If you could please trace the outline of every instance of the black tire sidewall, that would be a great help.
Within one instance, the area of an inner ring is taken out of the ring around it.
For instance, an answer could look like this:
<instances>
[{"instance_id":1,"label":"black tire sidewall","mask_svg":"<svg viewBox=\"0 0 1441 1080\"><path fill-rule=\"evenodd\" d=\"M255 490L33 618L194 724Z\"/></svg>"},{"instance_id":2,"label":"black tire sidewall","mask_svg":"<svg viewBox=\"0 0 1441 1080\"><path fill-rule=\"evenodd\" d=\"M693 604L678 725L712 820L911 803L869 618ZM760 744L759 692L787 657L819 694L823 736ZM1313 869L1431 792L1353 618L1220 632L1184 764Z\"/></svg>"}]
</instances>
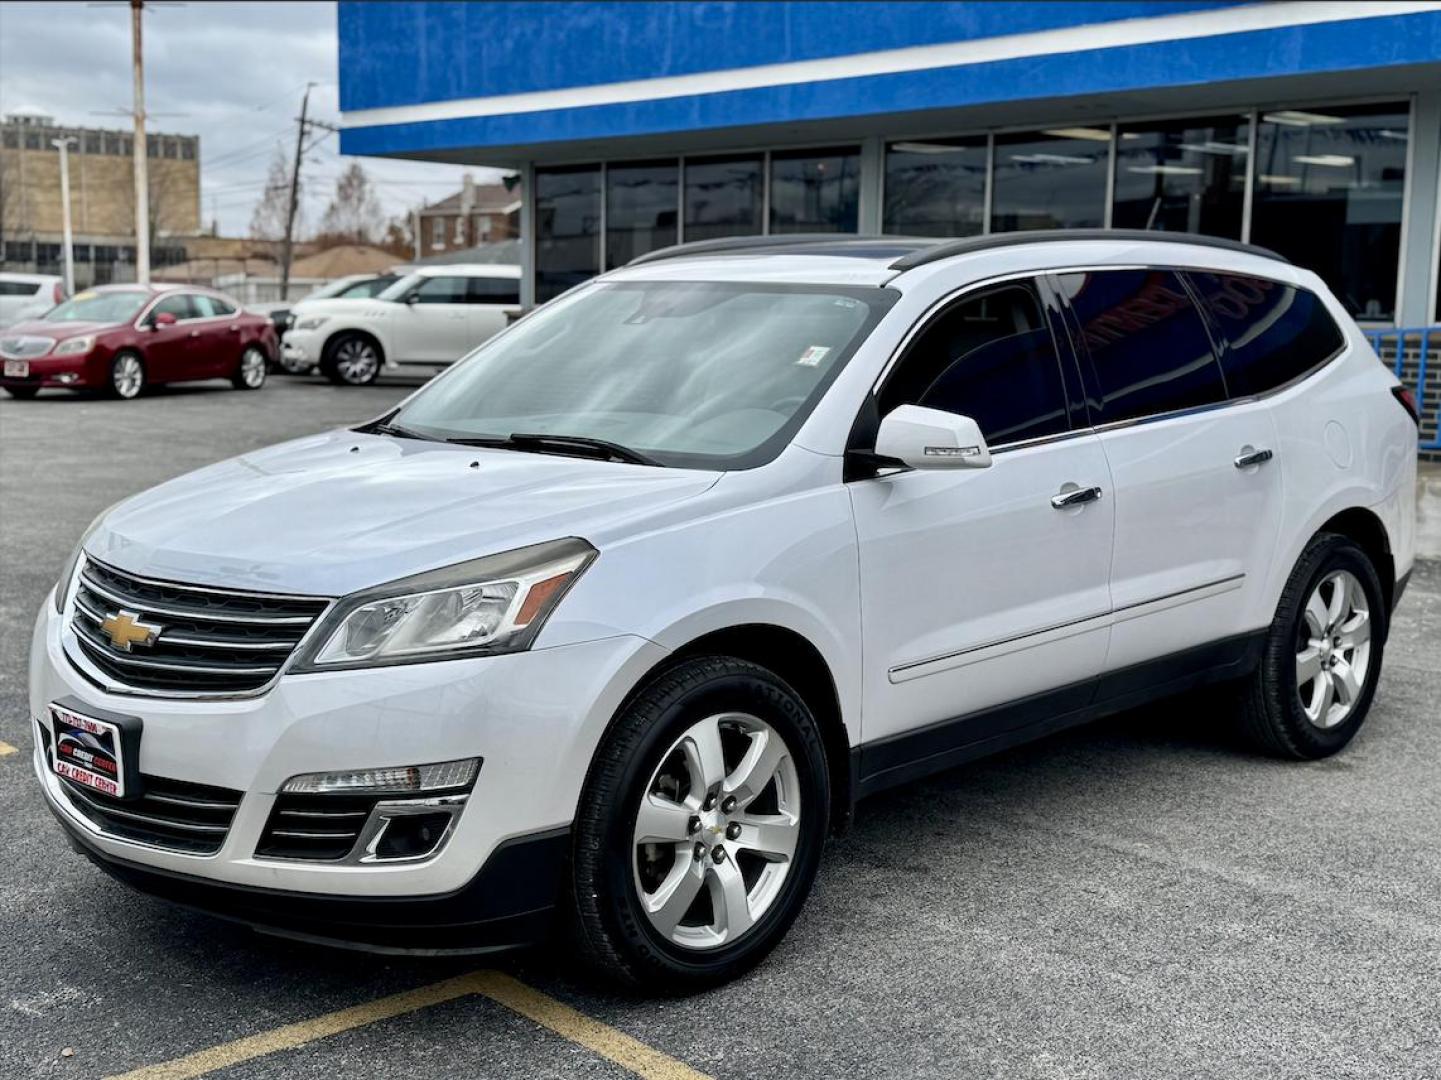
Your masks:
<instances>
[{"instance_id":1,"label":"black tire sidewall","mask_svg":"<svg viewBox=\"0 0 1441 1080\"><path fill-rule=\"evenodd\" d=\"M384 362L379 346L364 334L345 332L332 339L326 349L326 359L321 366L332 381L344 386L363 386L372 384L377 380ZM335 355L344 344L353 340L357 340L368 343L376 353L377 361L375 369L367 378L359 380L347 379L341 372Z\"/></svg>"},{"instance_id":2,"label":"black tire sidewall","mask_svg":"<svg viewBox=\"0 0 1441 1080\"><path fill-rule=\"evenodd\" d=\"M1333 754L1350 743L1367 718L1381 672L1389 620L1381 582L1372 561L1360 547L1345 537L1331 535L1318 538L1296 569L1293 584L1300 583L1300 588L1291 592L1286 611L1281 611L1268 639L1266 665L1271 703L1287 740L1303 757L1314 758ZM1345 722L1330 729L1319 729L1308 720L1301 706L1296 671L1295 646L1306 602L1322 579L1337 570L1347 570L1356 577L1366 595L1371 624L1371 648L1366 679L1355 707Z\"/></svg>"},{"instance_id":3,"label":"black tire sidewall","mask_svg":"<svg viewBox=\"0 0 1441 1080\"><path fill-rule=\"evenodd\" d=\"M597 820L582 823L579 841L600 843L599 880L577 883L577 890L594 887L601 920L636 975L646 978L647 990L665 993L698 989L733 977L758 962L782 937L798 913L813 882L828 829L830 791L823 746L817 725L800 697L780 679L752 665L732 661L699 684L642 704L656 709L655 719L637 739L603 744L599 753L623 752L625 761L614 782L597 791L589 782L586 796L606 801ZM803 828L790 871L778 895L760 921L735 944L701 952L683 949L665 940L654 930L642 909L634 887L631 842L641 797L664 753L695 721L720 712L747 712L768 722L784 739L798 770Z\"/></svg>"}]
</instances>

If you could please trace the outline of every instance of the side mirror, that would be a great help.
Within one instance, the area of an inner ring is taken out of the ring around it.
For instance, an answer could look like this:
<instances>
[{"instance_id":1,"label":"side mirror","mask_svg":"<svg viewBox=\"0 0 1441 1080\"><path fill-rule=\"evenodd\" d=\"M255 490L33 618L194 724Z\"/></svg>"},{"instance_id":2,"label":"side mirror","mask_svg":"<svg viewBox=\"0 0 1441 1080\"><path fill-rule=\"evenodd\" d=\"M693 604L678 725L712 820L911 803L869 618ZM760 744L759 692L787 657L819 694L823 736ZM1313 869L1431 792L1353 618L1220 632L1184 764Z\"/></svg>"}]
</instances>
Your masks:
<instances>
[{"instance_id":1,"label":"side mirror","mask_svg":"<svg viewBox=\"0 0 1441 1080\"><path fill-rule=\"evenodd\" d=\"M978 424L970 417L913 405L902 405L882 418L877 436L875 452L879 456L896 459L915 469L985 468L991 466L991 455Z\"/></svg>"},{"instance_id":2,"label":"side mirror","mask_svg":"<svg viewBox=\"0 0 1441 1080\"><path fill-rule=\"evenodd\" d=\"M178 321L176 315L170 312L160 312L151 316L149 321L152 328L155 329L174 325Z\"/></svg>"},{"instance_id":3,"label":"side mirror","mask_svg":"<svg viewBox=\"0 0 1441 1080\"><path fill-rule=\"evenodd\" d=\"M419 302L419 296L418 292L412 291L403 298L403 302L407 305L412 306Z\"/></svg>"}]
</instances>

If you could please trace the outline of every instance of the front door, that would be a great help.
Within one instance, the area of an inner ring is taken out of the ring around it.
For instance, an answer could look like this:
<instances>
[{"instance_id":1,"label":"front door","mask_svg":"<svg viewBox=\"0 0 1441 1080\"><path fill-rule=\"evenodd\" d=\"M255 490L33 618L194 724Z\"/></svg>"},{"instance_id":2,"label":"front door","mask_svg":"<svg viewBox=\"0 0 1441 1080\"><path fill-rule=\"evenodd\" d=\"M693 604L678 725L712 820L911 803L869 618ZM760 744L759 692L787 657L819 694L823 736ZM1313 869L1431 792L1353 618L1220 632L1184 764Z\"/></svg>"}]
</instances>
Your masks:
<instances>
[{"instance_id":1,"label":"front door","mask_svg":"<svg viewBox=\"0 0 1441 1080\"><path fill-rule=\"evenodd\" d=\"M977 420L993 452L993 463L986 469L894 471L849 484L858 536L865 666L862 773L869 783L924 756L934 762L1015 730L1047 722L1087 703L1106 656L1110 607L1108 579L1115 521L1109 474L1100 442L1066 392L1069 350L1057 348L1059 326L1046 316L1036 284L1020 280L969 293L936 315L914 340L879 391L878 415L907 403L968 415ZM1037 708L1012 707L1030 697Z\"/></svg>"},{"instance_id":2,"label":"front door","mask_svg":"<svg viewBox=\"0 0 1441 1080\"><path fill-rule=\"evenodd\" d=\"M189 294L172 293L160 298L147 317L151 328L144 338L143 347L147 381L153 384L182 380L190 376L191 360L194 350L193 321L198 314L192 304ZM174 317L177 321L169 325L154 324L154 319L163 313Z\"/></svg>"},{"instance_id":3,"label":"front door","mask_svg":"<svg viewBox=\"0 0 1441 1080\"><path fill-rule=\"evenodd\" d=\"M391 339L396 362L450 363L468 351L471 339L470 321L471 315L467 278L460 276L436 276L424 278L411 294L413 298L396 316Z\"/></svg>"},{"instance_id":4,"label":"front door","mask_svg":"<svg viewBox=\"0 0 1441 1080\"><path fill-rule=\"evenodd\" d=\"M1081 347L1088 399L1115 485L1116 540L1111 575L1114 622L1107 670L1113 672L1221 642L1249 629L1247 611L1258 607L1279 529L1280 471L1271 459L1277 441L1274 420L1263 401L1231 402L1209 331L1184 282L1165 268L1066 273L1056 280L1069 301Z\"/></svg>"}]
</instances>

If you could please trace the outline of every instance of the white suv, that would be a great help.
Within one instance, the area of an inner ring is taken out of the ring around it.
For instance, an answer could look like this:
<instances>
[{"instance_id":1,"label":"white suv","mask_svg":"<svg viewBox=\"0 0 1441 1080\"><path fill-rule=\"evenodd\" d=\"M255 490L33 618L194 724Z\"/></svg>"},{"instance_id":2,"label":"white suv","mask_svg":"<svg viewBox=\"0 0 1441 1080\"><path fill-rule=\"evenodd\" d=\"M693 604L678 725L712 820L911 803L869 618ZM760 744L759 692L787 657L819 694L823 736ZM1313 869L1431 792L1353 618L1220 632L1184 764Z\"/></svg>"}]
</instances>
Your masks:
<instances>
[{"instance_id":1,"label":"white suv","mask_svg":"<svg viewBox=\"0 0 1441 1080\"><path fill-rule=\"evenodd\" d=\"M949 242L772 238L693 245L644 257L543 307L370 425L305 438L209 467L113 507L90 529L35 626L30 682L38 776L48 803L80 851L132 885L279 933L386 949L479 950L534 940L562 922L593 964L645 991L675 992L733 977L781 938L810 890L824 842L863 796L1107 713L1212 682L1231 688L1235 718L1267 752L1305 760L1338 752L1364 723L1379 677L1389 618L1412 568L1417 431L1411 403L1319 278L1258 250L1202 238L1112 232L1010 235Z\"/></svg>"},{"instance_id":2,"label":"white suv","mask_svg":"<svg viewBox=\"0 0 1441 1080\"><path fill-rule=\"evenodd\" d=\"M449 365L504 328L519 311L519 268L512 265L469 264L423 267L411 270L370 298L341 297L306 300L298 304L282 341L282 364L287 370L304 371L315 365L334 382L345 385L371 384L384 369L395 371Z\"/></svg>"}]
</instances>

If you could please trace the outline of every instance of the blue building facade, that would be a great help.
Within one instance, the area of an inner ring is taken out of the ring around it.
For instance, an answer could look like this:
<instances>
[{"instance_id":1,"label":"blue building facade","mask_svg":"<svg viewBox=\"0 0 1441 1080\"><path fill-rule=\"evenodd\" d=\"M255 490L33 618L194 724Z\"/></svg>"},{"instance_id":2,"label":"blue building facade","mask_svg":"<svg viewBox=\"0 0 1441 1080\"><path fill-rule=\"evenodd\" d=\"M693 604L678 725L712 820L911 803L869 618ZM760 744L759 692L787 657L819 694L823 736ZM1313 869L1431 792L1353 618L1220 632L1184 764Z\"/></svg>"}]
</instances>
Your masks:
<instances>
[{"instance_id":1,"label":"blue building facade","mask_svg":"<svg viewBox=\"0 0 1441 1080\"><path fill-rule=\"evenodd\" d=\"M523 173L524 298L536 303L641 253L681 241L732 235L793 232L881 232L949 236L1052 227L1123 227L1194 231L1258 242L1320 272L1363 322L1380 325L1441 322L1441 3L1175 2L609 2L343 3L339 7L343 152L515 168Z\"/></svg>"}]
</instances>

